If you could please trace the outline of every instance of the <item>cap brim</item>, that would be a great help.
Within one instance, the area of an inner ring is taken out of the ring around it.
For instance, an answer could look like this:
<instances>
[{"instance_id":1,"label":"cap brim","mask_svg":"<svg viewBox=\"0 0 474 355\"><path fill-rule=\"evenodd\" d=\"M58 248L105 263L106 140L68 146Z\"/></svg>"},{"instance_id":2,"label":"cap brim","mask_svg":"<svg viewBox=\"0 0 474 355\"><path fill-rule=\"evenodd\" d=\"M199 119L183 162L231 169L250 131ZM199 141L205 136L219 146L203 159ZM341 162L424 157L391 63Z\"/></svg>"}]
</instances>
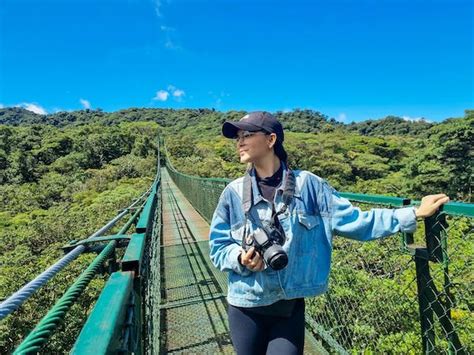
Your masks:
<instances>
[{"instance_id":1,"label":"cap brim","mask_svg":"<svg viewBox=\"0 0 474 355\"><path fill-rule=\"evenodd\" d=\"M240 130L244 130L252 132L262 130L262 128L258 126L249 123L238 121L234 122L230 121L225 121L222 127L222 133L225 137L230 138L236 138L237 136L237 132Z\"/></svg>"}]
</instances>

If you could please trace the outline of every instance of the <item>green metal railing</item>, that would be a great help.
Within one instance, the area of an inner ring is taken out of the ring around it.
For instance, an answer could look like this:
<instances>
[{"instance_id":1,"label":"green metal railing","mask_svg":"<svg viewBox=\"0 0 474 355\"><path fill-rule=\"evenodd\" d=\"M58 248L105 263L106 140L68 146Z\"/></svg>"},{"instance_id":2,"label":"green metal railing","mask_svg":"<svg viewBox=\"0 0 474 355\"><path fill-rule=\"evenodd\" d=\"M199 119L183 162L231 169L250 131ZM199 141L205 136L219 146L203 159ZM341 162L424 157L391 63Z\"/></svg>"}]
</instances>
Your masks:
<instances>
[{"instance_id":1,"label":"green metal railing","mask_svg":"<svg viewBox=\"0 0 474 355\"><path fill-rule=\"evenodd\" d=\"M213 214L221 193L230 180L218 178L202 178L181 173L174 169L167 158L167 165L166 166L173 180L191 203L209 224L211 222Z\"/></svg>"},{"instance_id":2,"label":"green metal railing","mask_svg":"<svg viewBox=\"0 0 474 355\"><path fill-rule=\"evenodd\" d=\"M433 216L419 223L415 234L399 233L399 238L393 237L370 243L355 242L344 238L334 238L332 268L329 290L324 296L307 299L307 323L317 337L332 351L342 353L378 352L383 353L474 353L473 280L473 240L474 204L452 202L442 206ZM204 218L209 222L223 189L232 180L202 178L177 172L165 153L168 172L181 191ZM420 204L405 198L349 193L339 193L361 209L380 208L393 208Z\"/></svg>"},{"instance_id":3,"label":"green metal railing","mask_svg":"<svg viewBox=\"0 0 474 355\"><path fill-rule=\"evenodd\" d=\"M82 330L71 352L75 354L104 353L116 352L135 353L140 354L144 352L145 343L143 335L147 333L142 330L150 321L148 310L144 301L149 270L149 249L146 248L147 240L153 236L153 224L156 224L160 217L158 206L160 201L160 179L157 178L136 224L134 233L131 237L121 262L120 270L112 273L103 290L94 308Z\"/></svg>"},{"instance_id":4,"label":"green metal railing","mask_svg":"<svg viewBox=\"0 0 474 355\"><path fill-rule=\"evenodd\" d=\"M159 240L161 221L161 186L159 156L158 159L158 172L148 197L136 220L135 233L130 236L130 240L120 263L120 269L111 274L93 310L83 328L71 352L72 354L107 353L137 353L152 352L154 339L159 339L159 320L155 315L157 308L153 306L159 303L159 267L157 275L151 265L155 265L160 256L155 253L159 248Z\"/></svg>"},{"instance_id":5,"label":"green metal railing","mask_svg":"<svg viewBox=\"0 0 474 355\"><path fill-rule=\"evenodd\" d=\"M160 176L159 151L158 153L157 174L148 194L143 194L135 204L145 199L140 207L128 207L132 215L116 234L91 238L79 241L73 241L62 249L68 252L80 246L85 246L84 252L98 252L97 256L15 350L15 354L26 354L39 352L63 322L66 314L96 275L108 271L110 275L71 352L79 354L120 352L140 354L151 349L152 337L159 338L159 323L153 313L154 297L151 296L156 289L155 283L159 284L159 267L157 276L150 266L150 262L156 262L156 254L154 250L160 251L156 241L159 237L161 222ZM117 260L117 252L119 248L125 248L121 260ZM133 225L134 233L126 234ZM153 244L155 248L149 247Z\"/></svg>"}]
</instances>

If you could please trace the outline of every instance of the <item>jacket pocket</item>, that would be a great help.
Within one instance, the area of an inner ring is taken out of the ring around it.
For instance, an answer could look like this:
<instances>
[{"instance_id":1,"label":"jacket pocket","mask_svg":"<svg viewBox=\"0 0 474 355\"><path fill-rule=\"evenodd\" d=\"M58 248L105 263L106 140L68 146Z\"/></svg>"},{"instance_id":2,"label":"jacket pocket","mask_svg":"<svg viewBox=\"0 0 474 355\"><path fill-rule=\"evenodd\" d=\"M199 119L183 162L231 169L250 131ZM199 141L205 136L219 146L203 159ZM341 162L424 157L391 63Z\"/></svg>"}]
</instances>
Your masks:
<instances>
[{"instance_id":1,"label":"jacket pocket","mask_svg":"<svg viewBox=\"0 0 474 355\"><path fill-rule=\"evenodd\" d=\"M295 233L294 238L297 245L296 251L300 255L306 255L311 254L316 257L317 232L317 228L320 224L320 219L317 215L313 215L304 213L298 213L298 220L297 227L294 232Z\"/></svg>"},{"instance_id":2,"label":"jacket pocket","mask_svg":"<svg viewBox=\"0 0 474 355\"><path fill-rule=\"evenodd\" d=\"M315 226L319 225L319 220L316 215L312 215L303 213L299 213L298 216L298 221L303 225L309 230L313 229Z\"/></svg>"}]
</instances>

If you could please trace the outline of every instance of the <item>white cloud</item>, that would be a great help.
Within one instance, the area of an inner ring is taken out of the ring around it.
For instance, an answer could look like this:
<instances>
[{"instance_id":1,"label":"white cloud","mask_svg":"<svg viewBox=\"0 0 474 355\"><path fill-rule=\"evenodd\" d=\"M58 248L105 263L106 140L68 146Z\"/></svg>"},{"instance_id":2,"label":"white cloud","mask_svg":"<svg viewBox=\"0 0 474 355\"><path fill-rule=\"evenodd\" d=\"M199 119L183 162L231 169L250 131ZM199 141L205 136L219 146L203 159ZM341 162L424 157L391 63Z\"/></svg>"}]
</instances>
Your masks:
<instances>
[{"instance_id":1,"label":"white cloud","mask_svg":"<svg viewBox=\"0 0 474 355\"><path fill-rule=\"evenodd\" d=\"M163 17L163 13L162 10L165 4L165 3L169 3L172 1L168 0L152 0L154 4L154 7L156 15L161 18Z\"/></svg>"},{"instance_id":2,"label":"white cloud","mask_svg":"<svg viewBox=\"0 0 474 355\"><path fill-rule=\"evenodd\" d=\"M165 39L164 43L165 47L169 49L178 50L182 49L181 46L176 43L175 36L175 32L176 32L175 28L169 26L161 25L160 28L163 33L164 33Z\"/></svg>"},{"instance_id":3,"label":"white cloud","mask_svg":"<svg viewBox=\"0 0 474 355\"><path fill-rule=\"evenodd\" d=\"M81 97L80 102L84 109L90 109L91 107L91 105L89 101L85 99L82 99Z\"/></svg>"},{"instance_id":4,"label":"white cloud","mask_svg":"<svg viewBox=\"0 0 474 355\"><path fill-rule=\"evenodd\" d=\"M4 105L0 103L0 109L5 107L4 106Z\"/></svg>"},{"instance_id":5,"label":"white cloud","mask_svg":"<svg viewBox=\"0 0 474 355\"><path fill-rule=\"evenodd\" d=\"M341 122L346 122L347 116L345 113L340 113L337 117L336 119Z\"/></svg>"},{"instance_id":6,"label":"white cloud","mask_svg":"<svg viewBox=\"0 0 474 355\"><path fill-rule=\"evenodd\" d=\"M432 122L428 120L423 117L414 117L406 116L402 116L402 118L406 121L413 121L411 122L419 121Z\"/></svg>"},{"instance_id":7,"label":"white cloud","mask_svg":"<svg viewBox=\"0 0 474 355\"><path fill-rule=\"evenodd\" d=\"M29 111L33 112L37 114L46 115L47 113L47 112L44 108L39 105L35 103L21 103L17 105L14 106L17 107L21 107Z\"/></svg>"},{"instance_id":8,"label":"white cloud","mask_svg":"<svg viewBox=\"0 0 474 355\"><path fill-rule=\"evenodd\" d=\"M177 43L176 38L176 32L175 28L161 24L160 29L164 35L164 41L163 43L165 48L172 50L182 50L182 47ZM157 16L162 20L159 21L165 20L162 12L163 5L166 3L170 3L170 0L153 0L155 12Z\"/></svg>"},{"instance_id":9,"label":"white cloud","mask_svg":"<svg viewBox=\"0 0 474 355\"><path fill-rule=\"evenodd\" d=\"M182 101L182 100L185 95L185 91L180 89L175 88L174 87L172 91L171 89L171 92L176 101Z\"/></svg>"},{"instance_id":10,"label":"white cloud","mask_svg":"<svg viewBox=\"0 0 474 355\"><path fill-rule=\"evenodd\" d=\"M153 99L153 100L164 101L169 100L167 99L171 96L170 95L175 99L175 101L181 102L183 98L186 94L184 90L180 89L179 89L173 85L168 85L167 89L162 89L158 91Z\"/></svg>"},{"instance_id":11,"label":"white cloud","mask_svg":"<svg viewBox=\"0 0 474 355\"><path fill-rule=\"evenodd\" d=\"M160 0L154 0L155 10L155 12L158 17L162 17L161 9L162 5L162 1Z\"/></svg>"},{"instance_id":12,"label":"white cloud","mask_svg":"<svg viewBox=\"0 0 474 355\"><path fill-rule=\"evenodd\" d=\"M175 50L180 49L180 46L175 44L170 38L167 38L165 42L165 47L169 49Z\"/></svg>"},{"instance_id":13,"label":"white cloud","mask_svg":"<svg viewBox=\"0 0 474 355\"><path fill-rule=\"evenodd\" d=\"M169 0L153 0L154 4L155 12L158 17L163 17L162 9L164 4L164 3L168 3L171 1Z\"/></svg>"},{"instance_id":14,"label":"white cloud","mask_svg":"<svg viewBox=\"0 0 474 355\"><path fill-rule=\"evenodd\" d=\"M230 95L230 94L223 91L222 90L219 94L212 92L214 91L208 91L208 94L212 96L215 101L214 104L217 108L220 108L223 102L223 98L231 96Z\"/></svg>"},{"instance_id":15,"label":"white cloud","mask_svg":"<svg viewBox=\"0 0 474 355\"><path fill-rule=\"evenodd\" d=\"M183 90L177 89L173 92L173 96L177 97L181 97L185 95L185 92Z\"/></svg>"},{"instance_id":16,"label":"white cloud","mask_svg":"<svg viewBox=\"0 0 474 355\"><path fill-rule=\"evenodd\" d=\"M55 113L61 112L65 112L65 111L69 112L74 111L70 109L68 110L57 107L55 107L51 110L50 111L50 112Z\"/></svg>"},{"instance_id":17,"label":"white cloud","mask_svg":"<svg viewBox=\"0 0 474 355\"><path fill-rule=\"evenodd\" d=\"M168 91L164 90L158 90L154 98L152 99L155 100L162 101L166 101L168 99L169 93Z\"/></svg>"}]
</instances>

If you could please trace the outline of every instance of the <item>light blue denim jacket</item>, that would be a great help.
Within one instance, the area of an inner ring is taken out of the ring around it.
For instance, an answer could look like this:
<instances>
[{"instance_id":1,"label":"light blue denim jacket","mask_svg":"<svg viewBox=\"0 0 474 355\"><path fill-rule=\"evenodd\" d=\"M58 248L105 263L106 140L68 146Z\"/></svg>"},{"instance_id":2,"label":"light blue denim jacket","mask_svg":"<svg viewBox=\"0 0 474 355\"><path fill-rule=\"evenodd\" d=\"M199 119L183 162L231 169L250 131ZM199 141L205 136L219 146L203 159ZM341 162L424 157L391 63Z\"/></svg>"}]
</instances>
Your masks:
<instances>
[{"instance_id":1,"label":"light blue denim jacket","mask_svg":"<svg viewBox=\"0 0 474 355\"><path fill-rule=\"evenodd\" d=\"M238 260L245 227L248 233L259 227L249 220L246 225L242 203L243 193L243 177L234 180L223 190L211 222L209 237L210 249L210 257L214 265L222 271L228 271L228 290L227 301L234 306L249 307L268 305L282 299L288 299L318 295L327 290L330 270L333 234L362 241L367 241L385 237L398 232L414 232L416 228L416 219L413 206L394 209L376 208L366 211L352 205L348 199L344 198L325 180L310 172L302 170L293 170L296 180L295 194L291 204L285 213L278 216L280 223L284 229L287 239L283 247L289 258L287 267L279 271L275 271L268 267L261 271L254 272L241 265ZM251 209L256 209L261 220L270 221L272 211L271 204L261 195L257 186L254 169L251 170L253 204ZM282 196L287 172L284 168L282 183L277 189L274 200L276 212L282 207Z\"/></svg>"}]
</instances>

